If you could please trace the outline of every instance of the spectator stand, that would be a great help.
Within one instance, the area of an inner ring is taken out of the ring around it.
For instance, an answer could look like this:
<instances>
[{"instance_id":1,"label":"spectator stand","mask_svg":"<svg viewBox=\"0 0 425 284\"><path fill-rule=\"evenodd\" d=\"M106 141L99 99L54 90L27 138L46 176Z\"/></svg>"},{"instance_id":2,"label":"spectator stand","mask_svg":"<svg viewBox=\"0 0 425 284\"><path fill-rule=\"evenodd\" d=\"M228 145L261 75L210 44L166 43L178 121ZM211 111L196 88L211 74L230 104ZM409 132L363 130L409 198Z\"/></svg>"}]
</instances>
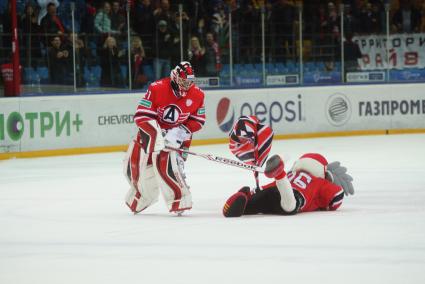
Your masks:
<instances>
[{"instance_id":1,"label":"spectator stand","mask_svg":"<svg viewBox=\"0 0 425 284\"><path fill-rule=\"evenodd\" d=\"M329 1L320 5L305 0L300 23L298 16L299 11L298 1L286 1L286 6L274 6L275 1L265 1L264 9L255 1L244 1L236 5L229 5L222 1L209 1L205 7L198 4L202 1L185 1L182 10L188 27L184 28L183 38L189 40L195 35L202 46L207 46L207 35L211 33L213 41L209 51L214 59L210 62L209 77L219 77L220 87L251 87L270 86L270 80L285 85L287 76L291 76L291 84L302 82L306 85L337 84L344 83L346 67L341 58L341 42L345 41L345 35L349 33L370 39L375 39L386 36L386 18L384 1ZM91 92L95 90L110 89L101 86L101 58L100 53L105 37L112 36L116 39L118 52L129 50L127 32L113 33L94 33L94 17L102 12L102 6L81 0L62 0L57 8L57 15L66 30L67 36L72 28L71 15L71 3L75 3L75 17L74 27L88 52L81 73L85 83L77 87L77 93ZM139 36L142 40L146 55L144 70L148 83L158 79L153 64L156 58L157 23L161 20L165 21L170 28L170 32L177 31L175 17L179 12L179 3L173 0L152 1L149 8L140 6L141 1L133 1L130 13L147 16L155 24L145 29L140 29L139 22L130 17L130 34ZM24 89L42 93L51 90L69 90L69 85L55 86L50 84L48 52L50 44L43 38L39 46L31 40L30 49L40 49L40 54L28 56L28 43L22 34L20 44ZM413 1L411 6L399 5L398 1L391 1L392 5L389 10L390 38L400 35L401 41L407 34L419 40L424 37L419 31L424 32L425 7L421 1ZM365 56L372 56L378 52L376 46L368 49L363 47L358 69L353 71L360 77L367 73L375 78L389 82L413 82L425 80L425 65L419 57L417 64L391 66L384 68L365 67L361 63L365 60ZM118 71L123 80L123 84L112 89L124 90L129 88L128 75L129 69L127 56L120 56ZM8 62L7 34L0 37L0 62ZM17 0L19 19L24 15L26 4L31 3L36 7L37 1L27 1ZM410 21L403 21L401 10L409 11L412 16ZM0 0L0 13L7 10L7 0ZM119 1L119 10L124 16L126 1ZM401 59L407 52L401 46L396 52L401 54ZM188 60L188 50L183 50L183 58ZM172 39L179 39L180 34L171 34ZM303 49L301 62L299 47L302 43ZM183 42L186 49L190 42ZM285 21L279 18L286 14ZM385 51L379 51L382 57ZM248 18L250 25L245 25ZM347 3L340 7L341 2ZM361 20L367 18L369 22Z\"/></svg>"}]
</instances>

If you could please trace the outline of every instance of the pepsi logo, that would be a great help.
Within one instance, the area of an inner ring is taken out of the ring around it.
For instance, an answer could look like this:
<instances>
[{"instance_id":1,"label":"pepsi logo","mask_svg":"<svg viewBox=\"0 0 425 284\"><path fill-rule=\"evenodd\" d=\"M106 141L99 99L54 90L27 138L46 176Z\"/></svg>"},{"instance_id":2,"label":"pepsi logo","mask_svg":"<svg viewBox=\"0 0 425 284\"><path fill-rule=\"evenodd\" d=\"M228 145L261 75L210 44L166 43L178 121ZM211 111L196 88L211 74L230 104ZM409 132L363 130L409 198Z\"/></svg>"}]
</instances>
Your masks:
<instances>
[{"instance_id":1,"label":"pepsi logo","mask_svg":"<svg viewBox=\"0 0 425 284\"><path fill-rule=\"evenodd\" d=\"M217 123L221 131L228 133L231 129L234 123L235 117L235 112L233 108L232 106L231 108L231 101L227 98L222 98L219 102L218 104L216 113Z\"/></svg>"}]
</instances>

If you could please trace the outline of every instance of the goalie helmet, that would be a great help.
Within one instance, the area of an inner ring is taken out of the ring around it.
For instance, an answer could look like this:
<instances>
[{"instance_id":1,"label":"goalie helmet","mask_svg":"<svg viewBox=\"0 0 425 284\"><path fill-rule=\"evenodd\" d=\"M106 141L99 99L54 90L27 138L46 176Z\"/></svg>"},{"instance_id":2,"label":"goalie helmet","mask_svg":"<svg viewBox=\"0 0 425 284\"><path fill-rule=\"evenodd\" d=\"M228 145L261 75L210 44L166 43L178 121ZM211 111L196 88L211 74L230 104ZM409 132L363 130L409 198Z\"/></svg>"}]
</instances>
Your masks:
<instances>
[{"instance_id":1,"label":"goalie helmet","mask_svg":"<svg viewBox=\"0 0 425 284\"><path fill-rule=\"evenodd\" d=\"M178 97L186 97L187 93L194 83L195 77L193 69L190 63L186 61L182 61L171 71L170 76L171 80L171 84L174 94Z\"/></svg>"},{"instance_id":2,"label":"goalie helmet","mask_svg":"<svg viewBox=\"0 0 425 284\"><path fill-rule=\"evenodd\" d=\"M292 171L305 171L316 177L325 178L326 169L328 164L328 163L325 157L320 154L316 153L308 153L303 155L295 162L293 166Z\"/></svg>"}]
</instances>

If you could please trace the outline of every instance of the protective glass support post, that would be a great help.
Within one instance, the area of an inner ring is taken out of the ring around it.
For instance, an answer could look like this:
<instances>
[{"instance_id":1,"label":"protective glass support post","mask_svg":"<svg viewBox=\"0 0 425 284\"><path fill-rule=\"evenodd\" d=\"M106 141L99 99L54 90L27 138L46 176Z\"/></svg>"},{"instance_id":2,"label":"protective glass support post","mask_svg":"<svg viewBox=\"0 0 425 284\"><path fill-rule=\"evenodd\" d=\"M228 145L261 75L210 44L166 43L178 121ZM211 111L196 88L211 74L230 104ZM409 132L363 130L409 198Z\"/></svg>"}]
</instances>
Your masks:
<instances>
[{"instance_id":1,"label":"protective glass support post","mask_svg":"<svg viewBox=\"0 0 425 284\"><path fill-rule=\"evenodd\" d=\"M303 66L303 30L302 32L303 24L303 7L301 2L299 2L298 5L298 13L299 19L298 17L299 27L299 72L300 80L299 78L300 85L302 85L304 81L303 75L304 77Z\"/></svg>"},{"instance_id":2,"label":"protective glass support post","mask_svg":"<svg viewBox=\"0 0 425 284\"><path fill-rule=\"evenodd\" d=\"M179 30L180 46L180 61L183 61L183 23L182 21L183 5L181 4L178 5L179 15L179 24L180 32Z\"/></svg>"},{"instance_id":3,"label":"protective glass support post","mask_svg":"<svg viewBox=\"0 0 425 284\"><path fill-rule=\"evenodd\" d=\"M230 86L233 86L233 48L232 29L232 19L231 8L230 6L228 10L229 28L229 70L230 82Z\"/></svg>"},{"instance_id":4,"label":"protective glass support post","mask_svg":"<svg viewBox=\"0 0 425 284\"><path fill-rule=\"evenodd\" d=\"M390 4L388 3L385 4L386 22L386 42L385 46L386 50L386 62L387 60L386 69L386 82L390 82L390 56L389 52L390 36Z\"/></svg>"},{"instance_id":5,"label":"protective glass support post","mask_svg":"<svg viewBox=\"0 0 425 284\"><path fill-rule=\"evenodd\" d=\"M23 36L27 38L27 42L28 42L25 47L27 50L25 51L26 53L25 57L27 58L27 67L28 69L31 68L32 64L32 43L32 25L29 25L29 34L23 35ZM3 33L1 29L0 34ZM38 34L37 36L39 36Z\"/></svg>"},{"instance_id":6,"label":"protective glass support post","mask_svg":"<svg viewBox=\"0 0 425 284\"><path fill-rule=\"evenodd\" d=\"M130 0L128 0L127 3L126 7L127 27L127 41L128 49L127 47L128 61L128 78L129 90L132 90L132 83L131 57L131 41L130 22Z\"/></svg>"},{"instance_id":7,"label":"protective glass support post","mask_svg":"<svg viewBox=\"0 0 425 284\"><path fill-rule=\"evenodd\" d=\"M265 9L264 2L261 7L261 21L262 39L262 47L261 54L262 68L263 82L263 86L267 85L266 84L266 63L265 56L266 58L265 47Z\"/></svg>"},{"instance_id":8,"label":"protective glass support post","mask_svg":"<svg viewBox=\"0 0 425 284\"><path fill-rule=\"evenodd\" d=\"M344 4L340 4L340 28L341 32L340 33L341 57L340 56L341 64L341 79L342 83L345 83L346 80L345 75L345 64L344 42Z\"/></svg>"},{"instance_id":9,"label":"protective glass support post","mask_svg":"<svg viewBox=\"0 0 425 284\"><path fill-rule=\"evenodd\" d=\"M13 77L13 93L15 96L19 96L21 92L21 78L20 65L19 46L18 33L17 12L16 1L10 1L10 12L12 20L11 19L12 37L12 53Z\"/></svg>"},{"instance_id":10,"label":"protective glass support post","mask_svg":"<svg viewBox=\"0 0 425 284\"><path fill-rule=\"evenodd\" d=\"M77 86L76 61L76 42L75 23L75 2L71 2L70 5L71 10L72 30L72 42L73 62L73 90L75 94L77 91Z\"/></svg>"}]
</instances>

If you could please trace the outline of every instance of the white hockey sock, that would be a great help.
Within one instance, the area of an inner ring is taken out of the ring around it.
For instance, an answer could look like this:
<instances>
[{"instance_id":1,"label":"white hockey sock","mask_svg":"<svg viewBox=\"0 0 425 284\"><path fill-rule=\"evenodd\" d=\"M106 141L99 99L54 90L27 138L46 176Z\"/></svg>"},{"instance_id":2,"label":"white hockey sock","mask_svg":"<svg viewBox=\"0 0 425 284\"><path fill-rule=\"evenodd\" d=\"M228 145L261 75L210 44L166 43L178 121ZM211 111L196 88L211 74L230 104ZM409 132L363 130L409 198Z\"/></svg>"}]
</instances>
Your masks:
<instances>
[{"instance_id":1,"label":"white hockey sock","mask_svg":"<svg viewBox=\"0 0 425 284\"><path fill-rule=\"evenodd\" d=\"M289 213L290 212L294 211L296 207L296 201L292 187L288 178L286 175L283 179L276 180L276 184L281 197L281 206L284 211Z\"/></svg>"}]
</instances>

